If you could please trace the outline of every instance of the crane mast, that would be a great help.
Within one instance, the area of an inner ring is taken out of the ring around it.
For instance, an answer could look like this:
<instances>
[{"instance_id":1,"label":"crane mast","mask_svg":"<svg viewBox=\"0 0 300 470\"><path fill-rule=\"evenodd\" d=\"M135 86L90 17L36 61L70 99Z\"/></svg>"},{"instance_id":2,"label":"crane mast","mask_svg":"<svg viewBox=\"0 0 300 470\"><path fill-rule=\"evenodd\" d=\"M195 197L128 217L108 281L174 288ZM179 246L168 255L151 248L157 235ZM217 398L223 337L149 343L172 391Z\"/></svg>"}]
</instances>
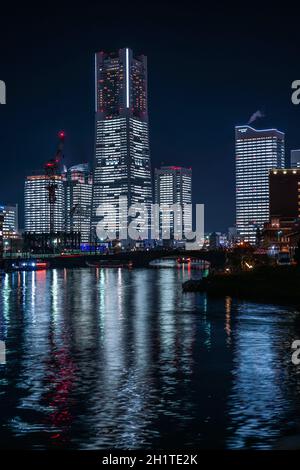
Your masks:
<instances>
[{"instance_id":1,"label":"crane mast","mask_svg":"<svg viewBox=\"0 0 300 470\"><path fill-rule=\"evenodd\" d=\"M55 230L55 204L57 199L56 195L57 185L57 178L59 171L60 162L63 157L63 149L64 145L65 135L64 131L59 131L58 136L59 140L56 152L54 157L47 162L44 167L45 171L45 175L47 180L47 184L46 188L48 193L49 213L50 225L50 234L54 234Z\"/></svg>"}]
</instances>

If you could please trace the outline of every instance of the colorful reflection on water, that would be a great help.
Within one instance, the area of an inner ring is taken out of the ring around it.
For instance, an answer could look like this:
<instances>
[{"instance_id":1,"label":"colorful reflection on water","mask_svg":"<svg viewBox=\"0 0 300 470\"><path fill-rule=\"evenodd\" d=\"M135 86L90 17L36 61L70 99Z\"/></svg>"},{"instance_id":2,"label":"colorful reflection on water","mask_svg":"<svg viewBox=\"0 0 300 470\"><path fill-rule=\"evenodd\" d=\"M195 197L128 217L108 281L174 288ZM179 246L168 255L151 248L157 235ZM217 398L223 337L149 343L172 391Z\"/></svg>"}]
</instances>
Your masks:
<instances>
[{"instance_id":1,"label":"colorful reflection on water","mask_svg":"<svg viewBox=\"0 0 300 470\"><path fill-rule=\"evenodd\" d=\"M30 448L76 448L80 449L182 447L217 448L273 448L281 436L296 431L300 421L300 369L291 364L291 342L300 338L299 313L292 308L237 301L231 298L211 299L204 294L182 293L181 284L185 279L202 275L183 266L179 270L166 265L166 269L96 269L58 270L9 274L1 279L0 310L0 339L6 342L6 364L0 365L0 427L1 447Z\"/></svg>"}]
</instances>

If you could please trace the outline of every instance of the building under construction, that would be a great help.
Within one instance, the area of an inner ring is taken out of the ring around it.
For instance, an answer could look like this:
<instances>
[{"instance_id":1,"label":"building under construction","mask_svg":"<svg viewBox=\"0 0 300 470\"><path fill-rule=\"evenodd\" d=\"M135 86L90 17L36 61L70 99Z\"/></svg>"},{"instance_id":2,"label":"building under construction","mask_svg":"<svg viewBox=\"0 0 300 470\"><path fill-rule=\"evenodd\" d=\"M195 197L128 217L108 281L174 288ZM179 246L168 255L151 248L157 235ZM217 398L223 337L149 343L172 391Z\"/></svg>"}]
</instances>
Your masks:
<instances>
[{"instance_id":1,"label":"building under construction","mask_svg":"<svg viewBox=\"0 0 300 470\"><path fill-rule=\"evenodd\" d=\"M24 249L39 253L58 252L64 249L68 249L75 250L80 249L80 233L72 231L67 231L66 222L66 211L64 183L60 168L63 155L62 153L65 135L63 131L58 134L59 140L57 149L53 158L46 162L43 172L37 175L32 175L27 177L25 183L25 222Z\"/></svg>"}]
</instances>

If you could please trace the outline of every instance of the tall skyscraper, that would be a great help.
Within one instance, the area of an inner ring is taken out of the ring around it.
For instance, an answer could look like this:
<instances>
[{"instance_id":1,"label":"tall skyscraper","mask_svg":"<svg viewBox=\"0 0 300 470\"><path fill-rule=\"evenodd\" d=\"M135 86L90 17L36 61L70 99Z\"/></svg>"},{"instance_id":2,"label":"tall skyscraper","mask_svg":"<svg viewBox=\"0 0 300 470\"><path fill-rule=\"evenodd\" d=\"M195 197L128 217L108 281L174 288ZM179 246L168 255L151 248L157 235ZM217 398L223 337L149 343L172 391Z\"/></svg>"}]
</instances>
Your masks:
<instances>
[{"instance_id":1,"label":"tall skyscraper","mask_svg":"<svg viewBox=\"0 0 300 470\"><path fill-rule=\"evenodd\" d=\"M161 206L160 215L160 237L163 238L168 232L170 226L171 238L173 238L174 232L174 213L168 211L168 207L178 203L181 204L183 214L182 221L182 232L188 232L192 230L191 221L191 206L184 206L184 204L192 205L192 170L189 168L185 168L177 166L164 166L159 169L155 169L155 202Z\"/></svg>"},{"instance_id":2,"label":"tall skyscraper","mask_svg":"<svg viewBox=\"0 0 300 470\"><path fill-rule=\"evenodd\" d=\"M147 61L145 56L134 56L131 49L125 48L115 53L97 53L95 57L95 156L93 184L92 219L92 232L95 233L96 225L103 218L95 213L100 205L108 210L110 206L117 207L120 196L127 196L129 205L140 203L145 203L149 209L152 201L152 193L151 170L149 142L147 92ZM118 217L116 223L117 235L121 225ZM109 221L113 225L113 217Z\"/></svg>"},{"instance_id":3,"label":"tall skyscraper","mask_svg":"<svg viewBox=\"0 0 300 470\"><path fill-rule=\"evenodd\" d=\"M269 220L269 170L275 168L284 168L285 164L285 156L284 133L274 129L257 130L247 125L235 127L236 170L236 224L238 232L244 240L254 244L256 240L256 233L258 228L262 229L264 223Z\"/></svg>"},{"instance_id":4,"label":"tall skyscraper","mask_svg":"<svg viewBox=\"0 0 300 470\"><path fill-rule=\"evenodd\" d=\"M49 194L47 188L49 181L49 177L42 175L36 175L32 176L27 176L25 183L25 192L24 196L25 202L25 232L40 234L45 233L50 233L50 217ZM54 232L63 232L65 229L65 209L64 184L61 175L57 175L53 177L56 183L56 200L54 204Z\"/></svg>"},{"instance_id":5,"label":"tall skyscraper","mask_svg":"<svg viewBox=\"0 0 300 470\"><path fill-rule=\"evenodd\" d=\"M70 167L67 171L63 173L63 178L65 185L66 224L66 232L79 232L81 236L81 242L85 243L90 241L91 206L92 200L92 176L88 164L81 164Z\"/></svg>"},{"instance_id":6,"label":"tall skyscraper","mask_svg":"<svg viewBox=\"0 0 300 470\"><path fill-rule=\"evenodd\" d=\"M296 150L291 150L291 168L300 168L300 149L294 149Z\"/></svg>"},{"instance_id":7,"label":"tall skyscraper","mask_svg":"<svg viewBox=\"0 0 300 470\"><path fill-rule=\"evenodd\" d=\"M1 205L0 203L0 211L3 215L3 238L6 239L10 239L17 238L18 236L18 206L17 204L13 205L12 204L8 205Z\"/></svg>"}]
</instances>

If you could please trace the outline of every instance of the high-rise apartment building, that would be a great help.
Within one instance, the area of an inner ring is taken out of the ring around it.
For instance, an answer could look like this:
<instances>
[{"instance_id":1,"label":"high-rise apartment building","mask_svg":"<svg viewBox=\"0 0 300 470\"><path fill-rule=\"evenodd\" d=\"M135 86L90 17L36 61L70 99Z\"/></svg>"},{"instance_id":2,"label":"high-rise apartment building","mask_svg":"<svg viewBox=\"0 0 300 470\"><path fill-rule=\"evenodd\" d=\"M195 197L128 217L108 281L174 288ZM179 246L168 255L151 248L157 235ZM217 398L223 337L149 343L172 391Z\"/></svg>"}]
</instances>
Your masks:
<instances>
[{"instance_id":1,"label":"high-rise apartment building","mask_svg":"<svg viewBox=\"0 0 300 470\"><path fill-rule=\"evenodd\" d=\"M33 176L28 176L25 181L25 191L24 195L25 203L25 232L29 233L44 234L50 233L50 211L48 187L49 183L49 177L44 175L35 175ZM56 187L56 200L53 205L54 217L54 232L61 232L65 231L65 208L64 185L63 179L60 175L52 176L52 181L55 181Z\"/></svg>"},{"instance_id":2,"label":"high-rise apartment building","mask_svg":"<svg viewBox=\"0 0 300 470\"><path fill-rule=\"evenodd\" d=\"M65 186L65 199L66 221L66 231L80 233L81 242L86 243L90 241L91 206L92 200L92 176L88 164L80 164L71 167L63 173L63 179Z\"/></svg>"},{"instance_id":3,"label":"high-rise apartment building","mask_svg":"<svg viewBox=\"0 0 300 470\"><path fill-rule=\"evenodd\" d=\"M175 229L174 224L174 212L168 209L175 204L180 204L182 211L182 233L191 231L192 229L191 219L192 215L191 211L192 197L192 170L189 168L185 168L177 166L164 166L159 169L155 169L155 201L160 207L160 238L164 238L168 233L170 226L170 232L171 238L173 238ZM188 207L184 205L188 203Z\"/></svg>"},{"instance_id":4,"label":"high-rise apartment building","mask_svg":"<svg viewBox=\"0 0 300 470\"><path fill-rule=\"evenodd\" d=\"M243 239L253 244L255 244L257 229L263 229L263 224L269 220L269 170L276 168L284 168L285 164L285 154L284 133L274 129L257 130L247 125L243 126L236 126L235 131L236 175L236 225L238 232Z\"/></svg>"},{"instance_id":5,"label":"high-rise apartment building","mask_svg":"<svg viewBox=\"0 0 300 470\"><path fill-rule=\"evenodd\" d=\"M3 215L3 238L6 239L10 239L17 238L18 236L18 206L16 203L15 205L9 204L11 205L0 204L0 211Z\"/></svg>"},{"instance_id":6,"label":"high-rise apartment building","mask_svg":"<svg viewBox=\"0 0 300 470\"><path fill-rule=\"evenodd\" d=\"M95 55L95 157L93 181L92 218L92 232L95 233L96 225L103 218L96 213L99 206L107 210L106 219L113 225L114 219L109 208L118 206L120 196L127 196L129 205L144 203L149 208L152 201L152 193L151 170L149 142L147 92L147 61L145 56L134 56L132 49L124 48L115 53L108 53L100 52ZM117 216L116 224L117 238L120 227L120 222ZM121 223L127 223L127 219Z\"/></svg>"}]
</instances>

